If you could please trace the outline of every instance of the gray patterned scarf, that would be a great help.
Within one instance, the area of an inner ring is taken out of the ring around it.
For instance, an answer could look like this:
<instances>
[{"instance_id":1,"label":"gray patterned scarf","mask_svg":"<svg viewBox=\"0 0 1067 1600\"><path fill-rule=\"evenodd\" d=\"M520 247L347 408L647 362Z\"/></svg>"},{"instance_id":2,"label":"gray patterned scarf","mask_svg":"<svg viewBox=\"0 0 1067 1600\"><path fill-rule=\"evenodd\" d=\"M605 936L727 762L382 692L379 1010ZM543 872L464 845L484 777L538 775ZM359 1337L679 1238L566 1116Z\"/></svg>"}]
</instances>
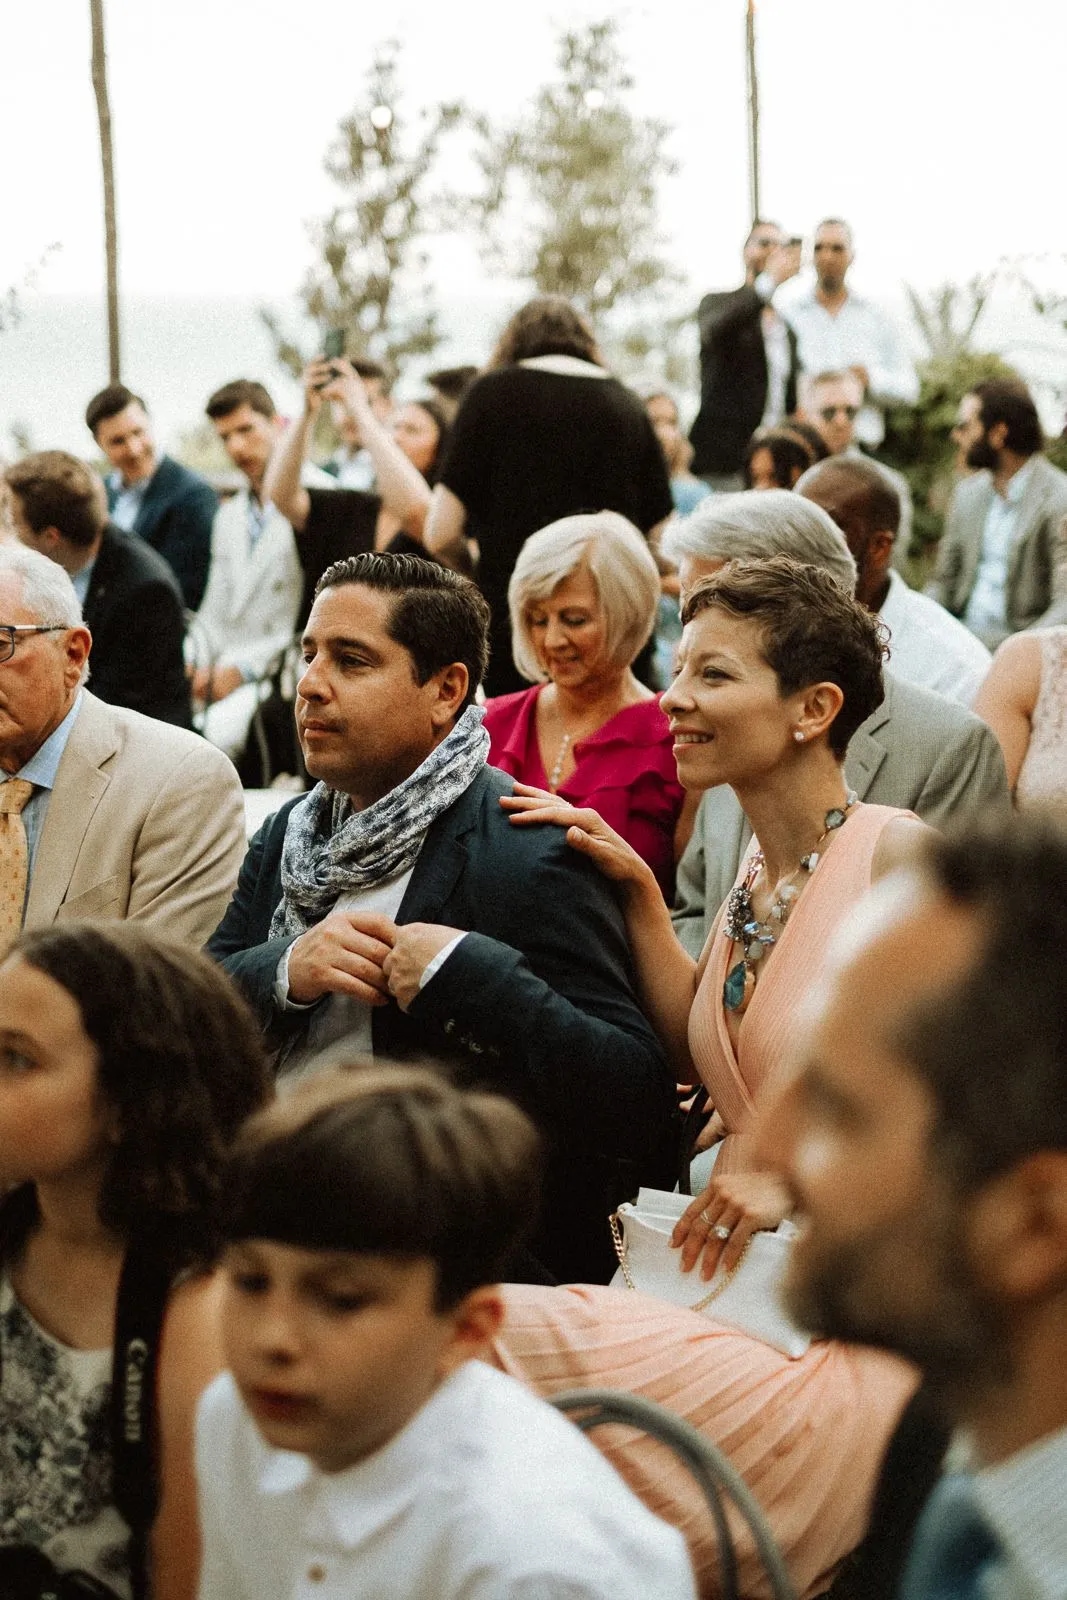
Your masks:
<instances>
[{"instance_id":1,"label":"gray patterned scarf","mask_svg":"<svg viewBox=\"0 0 1067 1600\"><path fill-rule=\"evenodd\" d=\"M463 713L449 734L405 781L360 812L353 809L349 798L320 782L290 813L282 854L281 877L284 896L272 918L270 937L299 935L328 914L343 895L374 887L412 867L430 825L462 795L486 762L491 740L482 725L484 709L472 705Z\"/></svg>"}]
</instances>

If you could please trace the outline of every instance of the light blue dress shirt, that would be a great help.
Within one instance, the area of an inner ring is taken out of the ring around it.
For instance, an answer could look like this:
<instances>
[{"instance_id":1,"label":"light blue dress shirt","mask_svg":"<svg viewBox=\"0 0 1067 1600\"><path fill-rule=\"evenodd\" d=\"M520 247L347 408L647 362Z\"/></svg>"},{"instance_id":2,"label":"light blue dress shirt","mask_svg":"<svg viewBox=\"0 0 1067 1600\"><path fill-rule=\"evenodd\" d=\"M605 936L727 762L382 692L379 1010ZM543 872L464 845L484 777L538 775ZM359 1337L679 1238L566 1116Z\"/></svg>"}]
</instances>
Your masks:
<instances>
[{"instance_id":1,"label":"light blue dress shirt","mask_svg":"<svg viewBox=\"0 0 1067 1600\"><path fill-rule=\"evenodd\" d=\"M80 710L82 695L80 689L67 715L19 771L9 776L34 783L34 791L22 812L28 847L28 881L32 877L38 843L43 829L48 806L61 760Z\"/></svg>"},{"instance_id":2,"label":"light blue dress shirt","mask_svg":"<svg viewBox=\"0 0 1067 1600\"><path fill-rule=\"evenodd\" d=\"M80 606L84 609L93 571L95 566L95 558L77 573L72 575L72 583Z\"/></svg>"},{"instance_id":3,"label":"light blue dress shirt","mask_svg":"<svg viewBox=\"0 0 1067 1600\"><path fill-rule=\"evenodd\" d=\"M1002 636L1006 630L1006 583L1008 562L1016 531L1021 501L1032 474L1032 460L1017 471L1009 481L1004 495L994 491L983 529L982 550L974 584L963 619L967 627L981 638Z\"/></svg>"},{"instance_id":4,"label":"light blue dress shirt","mask_svg":"<svg viewBox=\"0 0 1067 1600\"><path fill-rule=\"evenodd\" d=\"M116 472L108 476L108 485L116 496L114 505L109 513L111 521L117 526L127 532L132 532L144 498L153 475L135 484L125 485L120 473Z\"/></svg>"}]
</instances>

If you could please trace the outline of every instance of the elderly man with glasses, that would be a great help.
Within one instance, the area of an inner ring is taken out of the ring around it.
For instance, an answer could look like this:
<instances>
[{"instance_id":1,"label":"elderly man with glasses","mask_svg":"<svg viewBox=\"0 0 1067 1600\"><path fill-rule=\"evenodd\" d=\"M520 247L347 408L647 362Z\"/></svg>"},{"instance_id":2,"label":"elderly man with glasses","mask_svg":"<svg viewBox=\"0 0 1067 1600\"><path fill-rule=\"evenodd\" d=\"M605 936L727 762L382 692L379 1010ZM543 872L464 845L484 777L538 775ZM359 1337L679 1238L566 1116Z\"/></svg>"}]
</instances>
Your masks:
<instances>
[{"instance_id":1,"label":"elderly man with glasses","mask_svg":"<svg viewBox=\"0 0 1067 1600\"><path fill-rule=\"evenodd\" d=\"M122 708L105 705L85 687L92 643L70 577L57 562L16 544L0 546L0 957L24 927L37 928L70 917L140 919L181 940L203 944L228 902L244 852L243 802L237 774L224 756L194 734Z\"/></svg>"}]
</instances>

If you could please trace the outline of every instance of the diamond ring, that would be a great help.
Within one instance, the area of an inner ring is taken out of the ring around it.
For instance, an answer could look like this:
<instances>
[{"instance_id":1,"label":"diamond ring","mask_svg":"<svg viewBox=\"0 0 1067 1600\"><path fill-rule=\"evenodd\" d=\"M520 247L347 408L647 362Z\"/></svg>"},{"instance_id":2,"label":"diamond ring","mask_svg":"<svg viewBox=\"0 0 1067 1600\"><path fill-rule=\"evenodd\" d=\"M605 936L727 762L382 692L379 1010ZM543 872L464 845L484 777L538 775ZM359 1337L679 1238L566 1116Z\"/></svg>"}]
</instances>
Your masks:
<instances>
[{"instance_id":1,"label":"diamond ring","mask_svg":"<svg viewBox=\"0 0 1067 1600\"><path fill-rule=\"evenodd\" d=\"M729 1239L732 1231L730 1228L722 1224L716 1224L712 1230L715 1236L720 1240L724 1242Z\"/></svg>"}]
</instances>

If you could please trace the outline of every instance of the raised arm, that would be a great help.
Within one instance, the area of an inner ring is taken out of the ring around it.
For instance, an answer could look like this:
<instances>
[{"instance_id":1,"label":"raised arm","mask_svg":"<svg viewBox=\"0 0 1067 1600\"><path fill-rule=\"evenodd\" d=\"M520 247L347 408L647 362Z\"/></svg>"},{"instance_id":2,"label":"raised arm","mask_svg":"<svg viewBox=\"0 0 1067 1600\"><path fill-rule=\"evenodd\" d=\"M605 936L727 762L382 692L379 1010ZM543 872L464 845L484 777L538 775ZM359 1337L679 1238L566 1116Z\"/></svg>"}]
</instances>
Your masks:
<instances>
[{"instance_id":1,"label":"raised arm","mask_svg":"<svg viewBox=\"0 0 1067 1600\"><path fill-rule=\"evenodd\" d=\"M362 444L371 456L375 470L377 491L381 497L384 511L392 516L409 536L421 540L431 501L430 489L422 475L397 444L390 430L382 425L371 408L363 381L347 361L339 360L330 365L342 374L322 388L321 397L342 405L358 428Z\"/></svg>"},{"instance_id":2,"label":"raised arm","mask_svg":"<svg viewBox=\"0 0 1067 1600\"><path fill-rule=\"evenodd\" d=\"M301 475L322 399L321 383L329 371L318 362L313 362L303 373L304 405L302 413L281 436L274 450L264 478L263 499L271 501L290 523L295 533L302 533L307 524L310 508L309 496L301 481Z\"/></svg>"},{"instance_id":3,"label":"raised arm","mask_svg":"<svg viewBox=\"0 0 1067 1600\"><path fill-rule=\"evenodd\" d=\"M443 484L439 483L433 490L424 538L428 550L444 564L462 572L470 571L470 547L466 535L467 511L462 501Z\"/></svg>"}]
</instances>

